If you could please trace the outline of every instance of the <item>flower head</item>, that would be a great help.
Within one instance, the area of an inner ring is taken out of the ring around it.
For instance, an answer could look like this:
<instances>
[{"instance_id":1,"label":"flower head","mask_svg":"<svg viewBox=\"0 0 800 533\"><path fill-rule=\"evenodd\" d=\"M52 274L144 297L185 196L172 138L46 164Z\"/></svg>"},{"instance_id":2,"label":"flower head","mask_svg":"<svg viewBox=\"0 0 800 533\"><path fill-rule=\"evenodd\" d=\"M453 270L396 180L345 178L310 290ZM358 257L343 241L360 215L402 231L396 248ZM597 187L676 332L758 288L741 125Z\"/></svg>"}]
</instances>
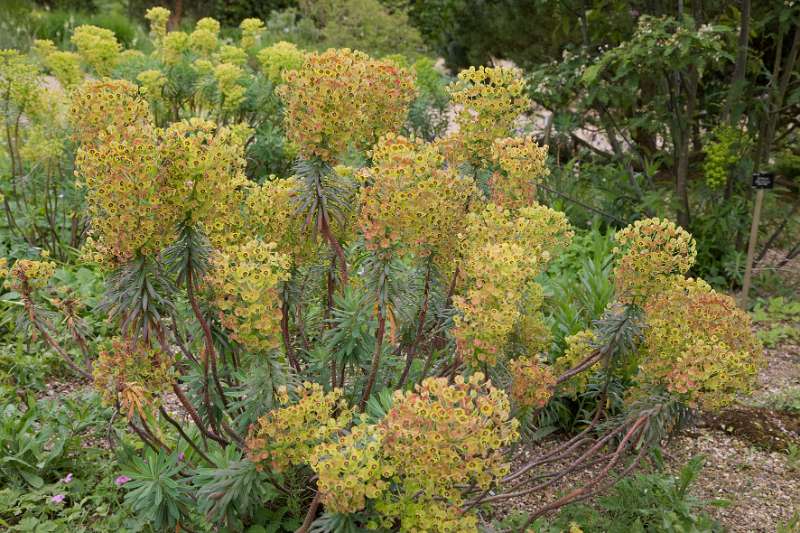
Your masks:
<instances>
[{"instance_id":1,"label":"flower head","mask_svg":"<svg viewBox=\"0 0 800 533\"><path fill-rule=\"evenodd\" d=\"M330 49L324 52L309 54L300 69L284 72L285 84L277 90L286 106L285 122L288 139L297 146L301 155L307 158L316 156L330 163L336 162L340 155L351 149L362 151L372 145L382 134L399 129L405 119L407 111L415 92L411 73L391 62L373 59L361 52L344 49Z\"/></svg>"}]
</instances>

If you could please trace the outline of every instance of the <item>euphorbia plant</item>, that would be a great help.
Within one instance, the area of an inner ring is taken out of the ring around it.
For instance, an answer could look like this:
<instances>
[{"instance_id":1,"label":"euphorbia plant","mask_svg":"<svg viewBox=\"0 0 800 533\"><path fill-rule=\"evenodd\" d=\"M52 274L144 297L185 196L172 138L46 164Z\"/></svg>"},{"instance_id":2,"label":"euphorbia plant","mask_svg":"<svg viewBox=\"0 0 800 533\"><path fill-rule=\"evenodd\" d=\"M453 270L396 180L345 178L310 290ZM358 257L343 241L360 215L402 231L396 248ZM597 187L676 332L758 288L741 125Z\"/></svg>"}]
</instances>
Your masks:
<instances>
[{"instance_id":1,"label":"euphorbia plant","mask_svg":"<svg viewBox=\"0 0 800 533\"><path fill-rule=\"evenodd\" d=\"M514 121L528 106L520 73L511 69L470 69L451 88L458 129L431 143L398 135L414 92L412 74L398 65L345 49L307 55L300 68L283 73L287 133L299 156L293 177L268 179L258 186L243 177L244 130L191 119L159 129L130 83L91 80L75 93L75 123L81 142L77 174L86 185L92 228L84 256L111 270L105 308L119 325L119 337L102 349L94 364L94 384L124 413L132 430L158 455L185 449L184 467L168 469L171 484L153 512L164 527L240 528L257 520L257 508L287 506L301 530L329 530L476 531L486 505L549 488L578 470L597 465L597 475L530 517L589 496L609 485L614 467L630 472L692 406L721 407L753 382L759 351L746 315L702 282L684 278L695 256L693 239L669 221L644 220L618 233L617 300L593 328L568 339L567 358L547 365L548 331L541 310L544 294L536 279L574 235L564 215L536 202L535 182L546 177L545 150L528 137L513 137ZM521 436L520 418L529 427L554 395L585 393L589 376L601 385L595 413L578 434L521 463L509 455ZM9 283L30 302L26 310L38 332L48 333L53 325L37 319L36 297L52 268L16 263L8 273ZM606 400L610 381L622 375L628 385L625 411L610 412ZM214 28L200 24L191 39L208 45ZM191 488L201 515L188 509L185 494ZM137 508L145 508L143 488L130 494ZM173 393L180 407L171 410L163 400Z\"/></svg>"}]
</instances>

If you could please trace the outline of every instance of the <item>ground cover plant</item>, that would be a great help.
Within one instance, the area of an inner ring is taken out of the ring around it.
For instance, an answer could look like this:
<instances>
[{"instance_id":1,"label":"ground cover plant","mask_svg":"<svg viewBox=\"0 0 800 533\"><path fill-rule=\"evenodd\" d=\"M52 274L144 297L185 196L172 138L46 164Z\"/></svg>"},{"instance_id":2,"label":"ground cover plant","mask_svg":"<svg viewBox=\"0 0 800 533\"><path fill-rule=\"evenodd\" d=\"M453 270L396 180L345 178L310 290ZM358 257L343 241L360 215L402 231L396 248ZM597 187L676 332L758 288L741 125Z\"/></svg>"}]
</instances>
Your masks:
<instances>
[{"instance_id":1,"label":"ground cover plant","mask_svg":"<svg viewBox=\"0 0 800 533\"><path fill-rule=\"evenodd\" d=\"M437 115L427 113L438 89L427 64L344 49L305 52L285 42L259 48L263 22L247 19L237 45L225 42L215 19L200 19L192 32L168 31L169 12L161 7L147 12L154 49L149 55L122 49L111 32L79 26L72 37L76 52L59 51L52 42L36 42L31 55L3 51L6 123L14 126L5 150L10 164L8 195L4 200L10 230L20 244L3 260L5 328L58 357L65 371L79 377L101 397L112 419L91 420L90 426L116 427L110 448L118 453L123 467L117 480L132 518L128 526L155 530L476 531L494 505L546 489L586 467L598 467L591 478L526 516L523 528L543 515L609 489L619 473L631 473L696 408L718 410L751 388L760 365L760 344L731 297L690 276L698 245L684 229L665 219L646 218L604 236L594 233L585 265L546 272L570 246L576 232L563 213L537 202L548 173L547 151L529 135L519 135L515 124L531 105L524 77L515 67L468 68L445 88L454 107L453 128L445 132L432 125ZM521 443L534 438L546 423L570 427L572 434L533 459L514 461ZM25 453L58 460L46 452L49 444L23 449L7 475L17 485L45 486ZM101 298L64 287L65 278L81 276L83 286L103 285ZM44 218L28 201L34 189L48 196ZM280 143L266 149L263 128L280 131ZM36 413L31 405L9 417L24 424ZM559 307L544 298L559 292L574 303ZM15 528L37 525L23 522L19 513L2 518ZM58 88L41 84L44 68L59 80ZM59 266L76 256L82 270L64 272ZM52 494L50 505L74 502L71 494ZM569 323L562 319L580 301L580 312ZM60 112L41 115L43 100ZM61 187L75 191L68 208ZM5 496L21 507L17 491Z\"/></svg>"}]
</instances>

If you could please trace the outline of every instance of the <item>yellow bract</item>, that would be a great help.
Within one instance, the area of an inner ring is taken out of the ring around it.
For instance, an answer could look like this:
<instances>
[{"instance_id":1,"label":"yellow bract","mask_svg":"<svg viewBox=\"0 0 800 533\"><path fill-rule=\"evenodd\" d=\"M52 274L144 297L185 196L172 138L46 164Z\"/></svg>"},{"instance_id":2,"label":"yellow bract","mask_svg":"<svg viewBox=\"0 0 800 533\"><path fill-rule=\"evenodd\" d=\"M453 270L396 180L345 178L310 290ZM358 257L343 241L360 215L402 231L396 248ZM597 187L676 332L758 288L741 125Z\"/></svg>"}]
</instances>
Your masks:
<instances>
[{"instance_id":1,"label":"yellow bract","mask_svg":"<svg viewBox=\"0 0 800 533\"><path fill-rule=\"evenodd\" d=\"M294 201L299 185L297 178L266 180L262 185L253 187L249 190L245 201L248 224L244 231L263 240L277 243L276 251L290 256L294 265L309 257L314 248L314 241L305 237L303 230L303 219L296 215L296 207Z\"/></svg>"},{"instance_id":2,"label":"yellow bract","mask_svg":"<svg viewBox=\"0 0 800 533\"><path fill-rule=\"evenodd\" d=\"M147 103L139 95L139 88L134 84L124 80L103 79L87 81L72 94L70 114L76 138L81 144L101 144L112 130L111 135L121 135L130 131L134 135L138 135L135 130L152 129L151 117Z\"/></svg>"},{"instance_id":3,"label":"yellow bract","mask_svg":"<svg viewBox=\"0 0 800 533\"><path fill-rule=\"evenodd\" d=\"M512 379L510 394L511 399L519 406L530 408L540 408L547 404L552 395L556 379L549 367L544 365L532 358L525 357L511 361L509 368Z\"/></svg>"},{"instance_id":4,"label":"yellow bract","mask_svg":"<svg viewBox=\"0 0 800 533\"><path fill-rule=\"evenodd\" d=\"M513 209L531 205L536 202L536 186L545 176L549 175L549 170L546 166L547 146L541 147L537 145L532 136L496 139L492 146L492 160L501 167L502 172L495 172L489 180L492 202Z\"/></svg>"},{"instance_id":5,"label":"yellow bract","mask_svg":"<svg viewBox=\"0 0 800 533\"><path fill-rule=\"evenodd\" d=\"M620 302L641 304L650 296L659 292L666 288L677 278L682 278L694 263L697 254L695 241L688 232L665 219L651 218L637 221L633 224L617 232L616 237L618 245L613 252L621 257L614 270L617 298Z\"/></svg>"},{"instance_id":6,"label":"yellow bract","mask_svg":"<svg viewBox=\"0 0 800 533\"><path fill-rule=\"evenodd\" d=\"M240 47L247 50L256 46L260 41L261 35L265 28L262 20L255 18L245 18L240 24L241 34Z\"/></svg>"},{"instance_id":7,"label":"yellow bract","mask_svg":"<svg viewBox=\"0 0 800 533\"><path fill-rule=\"evenodd\" d=\"M316 156L330 163L336 162L339 156L349 149L362 151L374 144L382 134L399 129L405 119L408 107L415 94L412 74L391 62L373 59L363 53L346 49L330 49L324 52L309 54L300 70L291 70L284 73L285 84L278 89L285 104L285 122L288 139L295 144L303 157L310 158Z\"/></svg>"},{"instance_id":8,"label":"yellow bract","mask_svg":"<svg viewBox=\"0 0 800 533\"><path fill-rule=\"evenodd\" d=\"M160 407L163 394L169 390L175 378L169 359L159 351L135 341L114 338L110 349L101 350L93 366L93 385L100 393L104 403L108 405L118 405L130 420L136 415L142 418L148 418Z\"/></svg>"},{"instance_id":9,"label":"yellow bract","mask_svg":"<svg viewBox=\"0 0 800 533\"><path fill-rule=\"evenodd\" d=\"M521 208L515 214L494 204L489 204L480 212L467 216L467 228L463 243L463 260L460 266L464 281L462 293L453 297L454 307L461 313L454 317L454 333L460 354L470 365L482 362L493 364L497 362L516 323L524 317L528 321L537 317L535 308L522 308L528 294L539 289L532 279L541 272L555 251L568 243L573 234L564 214L539 205Z\"/></svg>"},{"instance_id":10,"label":"yellow bract","mask_svg":"<svg viewBox=\"0 0 800 533\"><path fill-rule=\"evenodd\" d=\"M595 344L597 340L595 333L590 329L586 329L565 338L567 346L564 352L556 361L554 367L555 372L559 375L575 367L585 359L596 349ZM560 388L561 391L573 396L584 392L591 376L591 370L587 369L565 382Z\"/></svg>"},{"instance_id":11,"label":"yellow bract","mask_svg":"<svg viewBox=\"0 0 800 533\"><path fill-rule=\"evenodd\" d=\"M755 383L759 368L764 364L763 349L752 330L750 316L738 307L732 297L717 293L703 281L678 278L664 291L651 297L644 306L647 323L644 343L641 351L640 376L642 383L652 386L662 386L694 405L699 405L705 409L718 409L730 404L737 394L749 392Z\"/></svg>"},{"instance_id":12,"label":"yellow bract","mask_svg":"<svg viewBox=\"0 0 800 533\"><path fill-rule=\"evenodd\" d=\"M353 414L342 397L340 388L326 394L319 384L306 382L297 391L298 399L296 403L274 409L262 418L252 427L247 441L250 459L258 464L262 469L265 464L273 471L280 472L293 465L299 465L307 463L314 448L347 428L350 424Z\"/></svg>"},{"instance_id":13,"label":"yellow bract","mask_svg":"<svg viewBox=\"0 0 800 533\"><path fill-rule=\"evenodd\" d=\"M396 391L392 408L379 426L384 430L383 450L386 460L395 472L392 492L388 491L376 502L375 509L390 522L398 519L403 531L453 531L452 526L459 525L458 531L475 531L474 516L461 514L459 508L463 502L460 487L473 485L481 489L487 489L493 480L506 474L509 468L503 450L519 437L516 419L510 419L510 404L505 392L495 388L479 372L466 381L458 375L452 385L444 378L428 378L413 392Z\"/></svg>"},{"instance_id":14,"label":"yellow bract","mask_svg":"<svg viewBox=\"0 0 800 533\"><path fill-rule=\"evenodd\" d=\"M526 87L520 70L509 68L471 67L460 72L457 80L448 89L457 111L456 120L459 130L442 141L451 161L455 163L469 162L480 167L491 158L492 146L495 140L507 137L511 134L515 120L530 107L530 101L525 93Z\"/></svg>"},{"instance_id":15,"label":"yellow bract","mask_svg":"<svg viewBox=\"0 0 800 533\"><path fill-rule=\"evenodd\" d=\"M81 25L74 29L71 39L81 57L100 76L109 76L115 66L122 47L111 30L90 25Z\"/></svg>"},{"instance_id":16,"label":"yellow bract","mask_svg":"<svg viewBox=\"0 0 800 533\"><path fill-rule=\"evenodd\" d=\"M162 42L167 33L167 24L171 13L168 9L158 6L148 9L145 14L145 18L150 22L150 33L151 37L157 44Z\"/></svg>"},{"instance_id":17,"label":"yellow bract","mask_svg":"<svg viewBox=\"0 0 800 533\"><path fill-rule=\"evenodd\" d=\"M390 483L384 479L395 473L388 461L383 458L381 448L384 438L384 431L377 426L362 424L353 427L346 435L334 438L332 442L321 444L314 449L309 459L309 464L318 475L317 488L323 494L322 501L328 511L339 513L352 513L363 509L366 505L366 498L375 499L381 496Z\"/></svg>"},{"instance_id":18,"label":"yellow bract","mask_svg":"<svg viewBox=\"0 0 800 533\"><path fill-rule=\"evenodd\" d=\"M23 259L17 260L11 268L5 268L6 262L4 257L0 266L0 276L6 277L4 286L14 291L22 293L27 292L27 289L39 289L45 287L55 272L56 264L51 261L42 261Z\"/></svg>"},{"instance_id":19,"label":"yellow bract","mask_svg":"<svg viewBox=\"0 0 800 533\"><path fill-rule=\"evenodd\" d=\"M271 46L264 48L258 52L257 57L262 66L262 70L266 76L273 84L277 85L283 82L283 73L285 72L297 70L302 67L306 57L306 52L299 49L292 43L281 41Z\"/></svg>"},{"instance_id":20,"label":"yellow bract","mask_svg":"<svg viewBox=\"0 0 800 533\"><path fill-rule=\"evenodd\" d=\"M86 187L88 208L93 220L91 235L86 244L87 258L109 266L121 265L138 255L155 255L174 241L177 224L184 223L202 227L213 244L217 246L240 240L232 229L241 225L242 186L247 182L244 172L244 136L240 127L219 128L212 122L196 119L174 123L165 129L154 128L146 101L139 97L136 86L127 82L106 80L97 82L88 82L77 91L72 103L76 135L83 143L76 157L76 173Z\"/></svg>"},{"instance_id":21,"label":"yellow bract","mask_svg":"<svg viewBox=\"0 0 800 533\"><path fill-rule=\"evenodd\" d=\"M453 168L445 168L442 156L433 145L387 133L374 147L372 153L373 166L365 170L363 177L368 183L361 189L359 225L370 248L384 250L395 247L423 258L433 253L445 260L452 260L458 243L457 235L463 228L465 211L470 197L477 193L471 178L461 177Z\"/></svg>"},{"instance_id":22,"label":"yellow bract","mask_svg":"<svg viewBox=\"0 0 800 533\"><path fill-rule=\"evenodd\" d=\"M251 240L239 245L231 246L217 253L213 260L213 269L206 278L214 293L214 303L220 312L220 322L230 333L231 338L253 351L261 351L273 349L279 345L280 340L279 331L281 315L280 307L281 303L278 285L289 278L288 270L290 265L289 257L275 251L276 243L267 243L257 240Z\"/></svg>"}]
</instances>

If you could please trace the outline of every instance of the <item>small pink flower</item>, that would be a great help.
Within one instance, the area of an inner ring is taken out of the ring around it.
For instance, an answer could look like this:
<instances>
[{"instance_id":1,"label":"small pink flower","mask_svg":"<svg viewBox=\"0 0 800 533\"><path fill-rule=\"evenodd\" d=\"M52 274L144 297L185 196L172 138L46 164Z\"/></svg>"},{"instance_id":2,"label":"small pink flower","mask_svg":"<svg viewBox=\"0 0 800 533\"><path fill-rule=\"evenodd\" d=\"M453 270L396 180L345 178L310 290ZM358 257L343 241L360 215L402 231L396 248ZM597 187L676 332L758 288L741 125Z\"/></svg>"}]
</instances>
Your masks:
<instances>
[{"instance_id":1,"label":"small pink flower","mask_svg":"<svg viewBox=\"0 0 800 533\"><path fill-rule=\"evenodd\" d=\"M130 481L130 478L126 476L122 475L123 476L118 476L115 480L115 484L119 487L125 484Z\"/></svg>"},{"instance_id":2,"label":"small pink flower","mask_svg":"<svg viewBox=\"0 0 800 533\"><path fill-rule=\"evenodd\" d=\"M184 459L184 453L180 451L177 457L178 461L183 461Z\"/></svg>"},{"instance_id":3,"label":"small pink flower","mask_svg":"<svg viewBox=\"0 0 800 533\"><path fill-rule=\"evenodd\" d=\"M72 473L68 473L66 477L61 480L64 484L68 484L71 482L73 478L73 474Z\"/></svg>"},{"instance_id":4,"label":"small pink flower","mask_svg":"<svg viewBox=\"0 0 800 533\"><path fill-rule=\"evenodd\" d=\"M51 502L53 503L60 504L64 502L65 496L62 494L58 494L51 497Z\"/></svg>"}]
</instances>

